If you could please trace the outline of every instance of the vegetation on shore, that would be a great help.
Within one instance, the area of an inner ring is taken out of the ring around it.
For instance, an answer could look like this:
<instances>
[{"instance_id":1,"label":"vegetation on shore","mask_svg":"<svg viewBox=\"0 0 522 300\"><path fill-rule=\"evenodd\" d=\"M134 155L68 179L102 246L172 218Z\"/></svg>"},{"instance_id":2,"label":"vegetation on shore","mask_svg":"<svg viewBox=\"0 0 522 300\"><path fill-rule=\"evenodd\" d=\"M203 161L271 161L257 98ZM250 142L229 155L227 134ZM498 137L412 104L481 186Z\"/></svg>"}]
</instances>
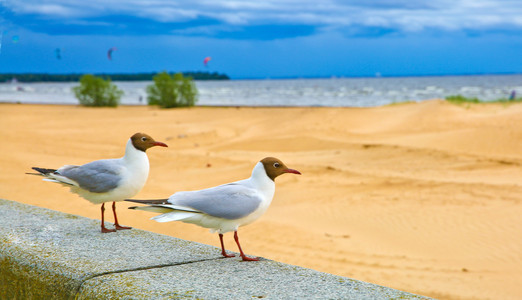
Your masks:
<instances>
[{"instance_id":1,"label":"vegetation on shore","mask_svg":"<svg viewBox=\"0 0 522 300\"><path fill-rule=\"evenodd\" d=\"M178 73L171 75L166 72L155 74L153 78L154 84L147 86L147 99L149 105L157 105L163 108L185 107L194 106L197 100L197 96L198 92L192 77L185 77L182 73ZM80 79L80 85L72 88L73 92L81 105L85 106L104 107L102 106L117 107L124 92L111 82L111 79L107 79L89 74L85 74Z\"/></svg>"},{"instance_id":2,"label":"vegetation on shore","mask_svg":"<svg viewBox=\"0 0 522 300\"><path fill-rule=\"evenodd\" d=\"M85 74L60 74L32 73L7 73L3 74L0 74L0 82L6 82L14 80L21 82L77 82ZM118 74L94 74L94 76L100 77L106 80L109 79L112 81L152 81L154 76L158 73L152 72L150 73ZM230 79L228 75L215 72L212 73L208 72L201 72L182 72L183 76L191 77L195 80L228 80ZM170 75L175 74L171 72Z\"/></svg>"},{"instance_id":3,"label":"vegetation on shore","mask_svg":"<svg viewBox=\"0 0 522 300\"><path fill-rule=\"evenodd\" d=\"M79 86L73 87L72 90L82 106L92 106L97 107L102 106L117 107L120 99L124 92L116 87L118 86L112 84L111 79L104 80L103 78L94 76L90 74L88 74L81 77Z\"/></svg>"},{"instance_id":4,"label":"vegetation on shore","mask_svg":"<svg viewBox=\"0 0 522 300\"><path fill-rule=\"evenodd\" d=\"M450 95L445 98L448 102L456 104L460 104L481 103L509 103L522 102L522 97L505 98L501 98L494 100L489 101L481 100L475 97L467 97L460 95Z\"/></svg>"},{"instance_id":5,"label":"vegetation on shore","mask_svg":"<svg viewBox=\"0 0 522 300\"><path fill-rule=\"evenodd\" d=\"M166 71L153 76L154 84L147 86L147 100L149 105L158 105L163 108L183 107L194 106L197 99L197 89L191 77L186 77L181 73L177 73L173 75L169 75Z\"/></svg>"}]
</instances>

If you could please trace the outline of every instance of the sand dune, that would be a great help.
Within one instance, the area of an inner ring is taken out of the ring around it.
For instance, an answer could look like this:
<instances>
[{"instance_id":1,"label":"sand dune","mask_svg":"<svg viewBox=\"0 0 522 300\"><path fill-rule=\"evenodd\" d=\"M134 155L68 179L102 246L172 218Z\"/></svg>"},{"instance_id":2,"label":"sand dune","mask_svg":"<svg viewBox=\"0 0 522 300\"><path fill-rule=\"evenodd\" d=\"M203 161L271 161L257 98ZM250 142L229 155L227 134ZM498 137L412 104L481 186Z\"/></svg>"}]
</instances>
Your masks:
<instances>
[{"instance_id":1,"label":"sand dune","mask_svg":"<svg viewBox=\"0 0 522 300\"><path fill-rule=\"evenodd\" d=\"M149 149L151 169L147 185L135 198L161 198L180 190L198 189L248 177L253 165L264 156L275 156L302 172L303 176L281 176L277 181L276 195L267 213L257 222L240 229L242 244L246 253L444 299L522 299L522 183L522 105L484 105L458 106L436 100L372 108L218 108L204 107L168 110L147 107L85 108L73 106L20 105L0 104L0 124L2 140L0 147L0 197L98 219L100 208L72 194L67 189L24 174L33 166L58 167L64 164L82 164L96 159L122 156L126 139L140 130L169 145L169 149ZM127 210L129 203L119 203L120 220L123 224L217 246L219 238L205 229L182 223L157 223L148 219L154 214ZM237 250L229 233L225 240L228 250Z\"/></svg>"}]
</instances>

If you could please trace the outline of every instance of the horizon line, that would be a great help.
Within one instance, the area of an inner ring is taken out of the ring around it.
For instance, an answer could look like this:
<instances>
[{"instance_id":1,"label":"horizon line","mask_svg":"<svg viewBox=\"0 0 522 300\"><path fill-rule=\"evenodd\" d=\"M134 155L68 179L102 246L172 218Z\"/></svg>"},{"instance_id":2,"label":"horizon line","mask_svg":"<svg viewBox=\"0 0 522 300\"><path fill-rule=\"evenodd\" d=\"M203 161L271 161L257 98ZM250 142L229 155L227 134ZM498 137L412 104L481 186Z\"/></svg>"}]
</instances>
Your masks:
<instances>
[{"instance_id":1,"label":"horizon line","mask_svg":"<svg viewBox=\"0 0 522 300\"><path fill-rule=\"evenodd\" d=\"M392 74L384 75L378 71L375 75L330 75L321 76L317 75L305 76L266 76L242 77L234 78L225 73L220 73L216 71L212 72L206 71L166 71L168 73L200 73L224 75L229 77L229 80L272 80L317 79L335 79L378 78L394 78L417 77L440 77L463 76L495 76L518 75L522 75L522 72L505 72L457 73L435 74ZM164 72L165 70L161 71L143 72L116 72L112 73L102 72L79 72L63 73L41 72L1 72L0 75L50 75L54 76L71 75L84 75L88 74L99 75L130 75L128 76L135 75L156 74Z\"/></svg>"}]
</instances>

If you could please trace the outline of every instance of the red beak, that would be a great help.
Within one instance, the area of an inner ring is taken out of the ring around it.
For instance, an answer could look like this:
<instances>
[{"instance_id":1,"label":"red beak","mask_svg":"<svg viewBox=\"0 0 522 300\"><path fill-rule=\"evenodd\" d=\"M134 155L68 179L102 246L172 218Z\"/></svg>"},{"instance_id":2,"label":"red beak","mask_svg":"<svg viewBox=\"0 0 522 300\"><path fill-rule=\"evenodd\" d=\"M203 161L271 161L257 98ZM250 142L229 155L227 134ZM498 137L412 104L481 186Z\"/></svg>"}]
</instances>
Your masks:
<instances>
[{"instance_id":1,"label":"red beak","mask_svg":"<svg viewBox=\"0 0 522 300\"><path fill-rule=\"evenodd\" d=\"M298 171L293 169L286 169L282 172L287 173L291 173L300 175L302 174Z\"/></svg>"},{"instance_id":2,"label":"red beak","mask_svg":"<svg viewBox=\"0 0 522 300\"><path fill-rule=\"evenodd\" d=\"M154 142L153 145L155 146L168 147L165 143L159 142Z\"/></svg>"}]
</instances>

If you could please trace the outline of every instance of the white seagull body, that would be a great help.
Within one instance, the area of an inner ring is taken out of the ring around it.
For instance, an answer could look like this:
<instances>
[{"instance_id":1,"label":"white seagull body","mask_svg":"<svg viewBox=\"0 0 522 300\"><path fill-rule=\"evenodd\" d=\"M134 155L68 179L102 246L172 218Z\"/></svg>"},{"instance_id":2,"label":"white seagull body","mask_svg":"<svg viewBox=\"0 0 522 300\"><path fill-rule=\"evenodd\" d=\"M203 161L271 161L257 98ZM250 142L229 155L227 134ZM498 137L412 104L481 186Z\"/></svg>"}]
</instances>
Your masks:
<instances>
[{"instance_id":1,"label":"white seagull body","mask_svg":"<svg viewBox=\"0 0 522 300\"><path fill-rule=\"evenodd\" d=\"M102 204L102 232L113 232L104 226L104 202L112 202L116 229L127 229L131 228L118 225L115 209L115 202L124 200L137 194L144 186L148 177L149 169L149 161L145 150L154 146L159 146L168 147L163 143L154 141L150 136L141 133L137 133L128 140L124 156L116 159L106 159L94 161L80 166L72 165L65 165L57 169L47 169L34 167L33 169L40 173L29 173L31 174L45 176L44 180L59 183L70 187L71 192L75 193L94 204Z\"/></svg>"},{"instance_id":2,"label":"white seagull body","mask_svg":"<svg viewBox=\"0 0 522 300\"><path fill-rule=\"evenodd\" d=\"M159 222L180 221L194 224L219 232L222 249L222 254L226 257L230 257L225 251L222 238L224 233L234 231L236 240L243 260L256 260L245 256L242 251L237 236L237 231L240 226L248 225L258 219L268 208L273 198L275 191L275 184L274 179L281 174L288 173L301 174L297 171L287 168L279 159L269 157L262 160L255 165L250 178L198 191L178 192L166 199L154 200L126 200L133 202L148 204L150 205L130 208L161 213L163 214L151 218Z\"/></svg>"}]
</instances>

